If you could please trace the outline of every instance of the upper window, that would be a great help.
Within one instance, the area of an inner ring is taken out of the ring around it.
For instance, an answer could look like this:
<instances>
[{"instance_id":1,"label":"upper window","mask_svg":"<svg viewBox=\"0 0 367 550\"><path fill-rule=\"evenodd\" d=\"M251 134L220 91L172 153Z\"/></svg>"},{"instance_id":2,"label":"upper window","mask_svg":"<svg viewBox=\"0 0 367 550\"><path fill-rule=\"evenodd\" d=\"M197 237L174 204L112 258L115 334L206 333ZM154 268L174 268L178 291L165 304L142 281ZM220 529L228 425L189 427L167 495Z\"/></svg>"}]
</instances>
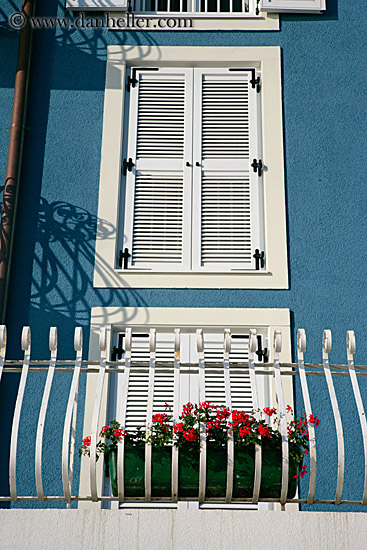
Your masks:
<instances>
[{"instance_id":1,"label":"upper window","mask_svg":"<svg viewBox=\"0 0 367 550\"><path fill-rule=\"evenodd\" d=\"M122 193L125 197L121 239L124 253L119 266L129 269L164 271L230 271L265 269L263 238L263 218L260 200L262 189L258 127L260 78L254 69L149 68L134 70L130 93L127 148Z\"/></svg>"},{"instance_id":2,"label":"upper window","mask_svg":"<svg viewBox=\"0 0 367 550\"><path fill-rule=\"evenodd\" d=\"M287 288L286 237L279 48L214 48L138 47L110 46L109 51L106 86L94 283L96 287L205 288ZM173 66L179 57L180 67Z\"/></svg>"}]
</instances>

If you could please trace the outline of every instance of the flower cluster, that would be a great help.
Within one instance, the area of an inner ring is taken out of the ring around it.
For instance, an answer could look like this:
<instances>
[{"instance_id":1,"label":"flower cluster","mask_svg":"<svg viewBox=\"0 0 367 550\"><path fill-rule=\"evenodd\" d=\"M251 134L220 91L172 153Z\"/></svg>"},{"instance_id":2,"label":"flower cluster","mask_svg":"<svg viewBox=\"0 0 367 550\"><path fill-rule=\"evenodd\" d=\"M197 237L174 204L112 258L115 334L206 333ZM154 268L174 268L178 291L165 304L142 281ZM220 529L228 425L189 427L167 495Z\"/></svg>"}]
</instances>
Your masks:
<instances>
[{"instance_id":1,"label":"flower cluster","mask_svg":"<svg viewBox=\"0 0 367 550\"><path fill-rule=\"evenodd\" d=\"M127 437L128 431L122 429L120 425L116 420L112 420L108 425L102 427L98 437L102 438L96 444L97 459L100 454L105 454L116 448L119 441ZM79 455L85 455L90 456L91 436L86 436L82 442L82 446L79 450Z\"/></svg>"},{"instance_id":2,"label":"flower cluster","mask_svg":"<svg viewBox=\"0 0 367 550\"><path fill-rule=\"evenodd\" d=\"M237 448L255 444L264 444L268 446L280 447L282 439L280 428L280 420L277 416L277 409L266 407L261 411L253 411L249 413L245 411L231 410L223 405L215 405L208 401L197 404L188 403L184 405L178 422L174 423L171 408L166 402L166 412L153 414L152 423L147 427L140 427L136 430L129 432L123 429L117 421L113 420L101 429L100 440L97 444L97 455L101 453L106 454L117 448L117 443L123 439L134 445L147 443L160 447L172 444L198 451L200 442L200 434L206 436L208 444L217 447L222 447L226 446L228 439L232 437ZM294 458L300 467L300 478L306 474L306 466L302 466L303 459L308 453L309 426L318 426L320 421L316 416L303 414L300 418L290 420L287 425L290 456ZM91 438L87 437L83 439L80 455L90 455ZM293 409L288 404L287 412L293 416Z\"/></svg>"}]
</instances>

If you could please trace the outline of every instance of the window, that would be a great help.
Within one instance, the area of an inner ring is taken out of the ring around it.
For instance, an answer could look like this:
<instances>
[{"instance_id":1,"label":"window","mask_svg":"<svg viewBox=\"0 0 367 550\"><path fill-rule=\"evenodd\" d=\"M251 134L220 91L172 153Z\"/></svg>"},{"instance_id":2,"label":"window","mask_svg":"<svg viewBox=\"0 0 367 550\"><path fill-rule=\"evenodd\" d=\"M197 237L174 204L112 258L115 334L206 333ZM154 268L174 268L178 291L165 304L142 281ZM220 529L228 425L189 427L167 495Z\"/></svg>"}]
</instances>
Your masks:
<instances>
[{"instance_id":1,"label":"window","mask_svg":"<svg viewBox=\"0 0 367 550\"><path fill-rule=\"evenodd\" d=\"M326 0L261 0L261 8L262 10L278 12L320 12L326 9Z\"/></svg>"},{"instance_id":2,"label":"window","mask_svg":"<svg viewBox=\"0 0 367 550\"><path fill-rule=\"evenodd\" d=\"M118 30L125 29L135 31L157 30L168 31L173 29L186 30L246 30L250 31L263 30L279 30L279 19L277 13L269 13L261 10L259 4L260 0L66 0L66 9L91 11L85 16L94 18L93 11L102 11L110 13L108 28ZM116 19L114 24L111 18Z\"/></svg>"},{"instance_id":3,"label":"window","mask_svg":"<svg viewBox=\"0 0 367 550\"><path fill-rule=\"evenodd\" d=\"M281 98L279 48L198 48L109 46L108 53L98 219L94 287L203 288L288 288L287 268ZM178 57L181 67L173 68Z\"/></svg>"},{"instance_id":4,"label":"window","mask_svg":"<svg viewBox=\"0 0 367 550\"><path fill-rule=\"evenodd\" d=\"M230 328L232 333L231 361L245 361L247 357L249 328L255 328L261 339L261 346L268 348L270 362L272 358L271 342L274 330L279 327L282 331L282 343L281 362L291 361L290 323L289 310L284 309L202 308L136 308L96 307L91 309L91 328L89 352L89 360L99 360L99 331L101 326L109 326L108 341L110 350L114 345L123 344L125 327L131 327L133 332L132 347L134 360L143 360L147 358L149 345L147 335L153 326L157 331L157 360L170 360L173 355L173 329L179 326L181 330L181 362L197 362L196 341L196 328L203 328L205 360L208 364L222 358L224 328ZM137 396L131 395L128 401L128 420L131 430L135 425L144 424L146 410L146 400L147 378L146 373L137 371L129 375L136 384ZM239 374L232 373L231 378L231 391L233 407L252 409L252 400L250 386L247 373ZM114 417L117 403L120 398L118 375L113 374L105 385L100 420L101 425ZM157 375L154 411L163 410L165 401L172 401L173 395L172 387L173 383L172 377L169 373ZM223 388L223 370L219 368L218 374L206 373L206 398L221 405L225 399ZM181 403L198 400L197 373L186 373L181 375ZM90 374L87 378L86 401L84 415L84 434L89 434L96 388L96 376ZM259 380L259 397L261 405L267 404L276 406L273 379L265 376L261 384ZM80 494L90 494L88 462L82 460ZM286 402L293 405L292 376L283 381ZM98 465L101 484L103 475L103 464L100 460ZM92 503L82 503L78 506L90 508L97 505ZM205 508L211 507L206 503Z\"/></svg>"},{"instance_id":5,"label":"window","mask_svg":"<svg viewBox=\"0 0 367 550\"><path fill-rule=\"evenodd\" d=\"M122 249L129 253L129 258L120 264L128 269L163 271L236 271L262 269L258 258L254 258L255 251L263 250L263 231L260 198L262 194L262 179L255 164L260 158L258 127L260 78L254 69L148 68L133 70L133 83L130 87L130 110L126 156L134 165L125 170L126 178L122 180L122 193L125 197L124 204L123 229L121 233Z\"/></svg>"}]
</instances>

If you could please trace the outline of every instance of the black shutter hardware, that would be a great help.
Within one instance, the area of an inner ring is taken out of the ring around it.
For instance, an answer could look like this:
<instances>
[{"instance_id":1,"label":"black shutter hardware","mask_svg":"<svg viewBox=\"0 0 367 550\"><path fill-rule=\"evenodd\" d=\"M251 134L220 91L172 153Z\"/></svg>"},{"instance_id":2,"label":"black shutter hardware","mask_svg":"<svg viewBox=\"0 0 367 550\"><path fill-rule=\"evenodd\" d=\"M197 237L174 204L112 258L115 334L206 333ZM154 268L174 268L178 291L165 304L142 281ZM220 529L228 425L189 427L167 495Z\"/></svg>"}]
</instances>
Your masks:
<instances>
[{"instance_id":1,"label":"black shutter hardware","mask_svg":"<svg viewBox=\"0 0 367 550\"><path fill-rule=\"evenodd\" d=\"M127 159L124 159L122 165L123 163L123 173L125 177L127 175L127 171L131 172L134 165L132 158L129 158L127 162Z\"/></svg>"},{"instance_id":2,"label":"black shutter hardware","mask_svg":"<svg viewBox=\"0 0 367 550\"><path fill-rule=\"evenodd\" d=\"M261 161L261 159L257 160L258 159L253 159L253 161L251 165L252 168L255 173L258 173L258 176L261 177L263 169L262 159Z\"/></svg>"},{"instance_id":3,"label":"black shutter hardware","mask_svg":"<svg viewBox=\"0 0 367 550\"><path fill-rule=\"evenodd\" d=\"M260 270L260 265L262 269L265 265L265 256L264 251L260 251L262 252L260 253L259 249L255 249L255 253L253 256L255 259L255 268L256 270Z\"/></svg>"},{"instance_id":4,"label":"black shutter hardware","mask_svg":"<svg viewBox=\"0 0 367 550\"><path fill-rule=\"evenodd\" d=\"M131 88L135 88L136 84L140 81L136 78L136 74L137 70L152 71L157 71L160 69L158 68L150 68L146 67L142 69L142 68L141 68L136 67L132 68L131 73L132 76L128 76L127 79L127 91L130 92Z\"/></svg>"},{"instance_id":5,"label":"black shutter hardware","mask_svg":"<svg viewBox=\"0 0 367 550\"><path fill-rule=\"evenodd\" d=\"M255 352L257 356L259 361L261 362L267 363L269 359L268 354L268 349L266 348L262 349L262 339L261 335L257 335L258 348L256 352Z\"/></svg>"},{"instance_id":6,"label":"black shutter hardware","mask_svg":"<svg viewBox=\"0 0 367 550\"><path fill-rule=\"evenodd\" d=\"M119 267L125 269L129 268L128 267L128 260L131 255L128 250L128 248L125 248L124 251L120 250L119 253Z\"/></svg>"},{"instance_id":7,"label":"black shutter hardware","mask_svg":"<svg viewBox=\"0 0 367 550\"><path fill-rule=\"evenodd\" d=\"M236 72L234 71L251 72L252 79L249 81L251 84L253 89L256 88L256 92L260 94L261 86L260 76L256 77L256 70L253 68L249 69L245 68L229 68L228 71Z\"/></svg>"},{"instance_id":8,"label":"black shutter hardware","mask_svg":"<svg viewBox=\"0 0 367 550\"><path fill-rule=\"evenodd\" d=\"M113 346L111 354L111 361L116 361L117 359L121 360L122 356L125 352L126 351L122 348L122 344L120 342L118 347L114 346Z\"/></svg>"}]
</instances>

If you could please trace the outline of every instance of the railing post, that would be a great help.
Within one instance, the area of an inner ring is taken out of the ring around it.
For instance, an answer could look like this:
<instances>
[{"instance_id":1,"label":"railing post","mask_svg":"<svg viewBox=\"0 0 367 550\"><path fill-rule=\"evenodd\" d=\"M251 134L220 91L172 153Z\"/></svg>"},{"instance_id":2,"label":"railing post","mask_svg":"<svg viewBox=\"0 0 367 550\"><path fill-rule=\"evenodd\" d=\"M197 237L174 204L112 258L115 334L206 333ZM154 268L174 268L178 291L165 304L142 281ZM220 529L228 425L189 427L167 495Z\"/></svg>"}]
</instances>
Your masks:
<instances>
[{"instance_id":1,"label":"railing post","mask_svg":"<svg viewBox=\"0 0 367 550\"><path fill-rule=\"evenodd\" d=\"M354 362L354 355L356 351L356 344L354 331L347 331L347 337L346 341L347 347L347 352L348 368L358 411L362 434L364 450L364 463L365 471L363 495L361 504L366 506L367 502L367 425L365 413L358 383L355 371Z\"/></svg>"},{"instance_id":2,"label":"railing post","mask_svg":"<svg viewBox=\"0 0 367 550\"><path fill-rule=\"evenodd\" d=\"M82 358L83 338L82 327L76 327L74 334L74 347L76 354L75 366L66 410L63 435L62 450L62 477L64 496L67 503L67 508L71 508L71 498L73 475L73 470L76 430L78 398L78 388L81 365ZM69 439L70 441L70 449L69 446ZM71 438L70 436L71 429Z\"/></svg>"},{"instance_id":3,"label":"railing post","mask_svg":"<svg viewBox=\"0 0 367 550\"><path fill-rule=\"evenodd\" d=\"M19 427L21 413L26 383L29 369L31 349L31 331L29 326L25 326L22 331L21 342L21 347L24 352L24 358L22 372L18 390L13 419L10 447L9 476L10 492L11 501L13 502L17 501L16 476L17 447Z\"/></svg>"},{"instance_id":4,"label":"railing post","mask_svg":"<svg viewBox=\"0 0 367 550\"><path fill-rule=\"evenodd\" d=\"M332 336L330 330L324 330L323 335L322 349L323 365L333 412L337 435L338 458L338 462L337 485L335 499L334 503L337 505L340 504L342 495L344 480L344 441L342 423L338 404L334 386L331 375L328 356L332 348Z\"/></svg>"},{"instance_id":5,"label":"railing post","mask_svg":"<svg viewBox=\"0 0 367 550\"><path fill-rule=\"evenodd\" d=\"M42 461L43 439L44 428L46 416L55 369L57 356L57 327L51 327L49 333L49 348L51 352L50 362L44 389L38 422L36 439L35 462L35 472L37 496L39 501L44 501L44 497L42 477Z\"/></svg>"},{"instance_id":6,"label":"railing post","mask_svg":"<svg viewBox=\"0 0 367 550\"><path fill-rule=\"evenodd\" d=\"M90 463L90 481L92 502L98 502L97 487L97 474L96 470L97 448L98 425L102 395L105 373L106 365L107 327L101 327L99 337L100 363L98 379L91 427Z\"/></svg>"},{"instance_id":7,"label":"railing post","mask_svg":"<svg viewBox=\"0 0 367 550\"><path fill-rule=\"evenodd\" d=\"M173 426L177 425L179 418L180 392L180 329L176 328L174 331L174 383L173 410ZM178 476L179 454L178 446L176 445L174 439L172 449L172 501L177 503L178 497Z\"/></svg>"},{"instance_id":8,"label":"railing post","mask_svg":"<svg viewBox=\"0 0 367 550\"><path fill-rule=\"evenodd\" d=\"M304 329L298 329L297 336L298 362L302 393L308 421L312 413L311 405L304 363L304 353L306 350L306 334ZM310 474L309 489L307 501L307 504L312 504L313 502L316 488L317 470L316 442L314 424L308 423L310 457Z\"/></svg>"},{"instance_id":9,"label":"railing post","mask_svg":"<svg viewBox=\"0 0 367 550\"><path fill-rule=\"evenodd\" d=\"M274 367L275 380L278 399L280 422L280 428L282 439L282 481L280 502L282 506L282 510L284 510L287 498L288 488L289 458L289 452L287 426L286 411L282 385L279 358L279 354L281 351L282 344L281 329L275 329L273 337Z\"/></svg>"},{"instance_id":10,"label":"railing post","mask_svg":"<svg viewBox=\"0 0 367 550\"><path fill-rule=\"evenodd\" d=\"M249 345L248 356L251 390L256 421L259 421L261 416L259 402L257 384L255 370L255 355L257 348L256 329L250 329L249 338ZM262 456L262 448L260 444L255 444L255 461L254 484L252 501L254 504L258 504L261 482Z\"/></svg>"},{"instance_id":11,"label":"railing post","mask_svg":"<svg viewBox=\"0 0 367 550\"><path fill-rule=\"evenodd\" d=\"M154 392L155 367L156 363L156 329L152 328L149 335L150 360L149 375L148 397L147 404L146 427L146 434L151 434L150 429L152 421L153 412ZM152 442L146 442L145 447L145 502L151 502L151 480L152 458Z\"/></svg>"},{"instance_id":12,"label":"railing post","mask_svg":"<svg viewBox=\"0 0 367 550\"><path fill-rule=\"evenodd\" d=\"M120 400L117 405L117 420L125 431L126 427L127 401L128 396L129 382L131 366L132 346L132 329L128 326L125 330L125 345L124 368L123 380L121 396ZM123 439L118 443L117 466L118 495L120 503L124 501L124 460L125 440ZM118 375L119 379L120 375Z\"/></svg>"},{"instance_id":13,"label":"railing post","mask_svg":"<svg viewBox=\"0 0 367 550\"><path fill-rule=\"evenodd\" d=\"M202 422L199 427L200 431L200 447L199 470L199 494L198 498L201 503L205 501L206 481L206 473L207 449L206 424ZM204 349L203 330L198 328L196 332L197 338L197 343L199 374L199 402L205 402L205 366Z\"/></svg>"},{"instance_id":14,"label":"railing post","mask_svg":"<svg viewBox=\"0 0 367 550\"><path fill-rule=\"evenodd\" d=\"M232 409L231 389L230 378L230 367L229 356L231 349L231 333L230 329L224 329L224 341L223 358L224 378L225 384L226 406L228 409ZM232 502L234 466L234 443L233 428L228 435L227 450L227 474L226 497L226 503Z\"/></svg>"}]
</instances>

